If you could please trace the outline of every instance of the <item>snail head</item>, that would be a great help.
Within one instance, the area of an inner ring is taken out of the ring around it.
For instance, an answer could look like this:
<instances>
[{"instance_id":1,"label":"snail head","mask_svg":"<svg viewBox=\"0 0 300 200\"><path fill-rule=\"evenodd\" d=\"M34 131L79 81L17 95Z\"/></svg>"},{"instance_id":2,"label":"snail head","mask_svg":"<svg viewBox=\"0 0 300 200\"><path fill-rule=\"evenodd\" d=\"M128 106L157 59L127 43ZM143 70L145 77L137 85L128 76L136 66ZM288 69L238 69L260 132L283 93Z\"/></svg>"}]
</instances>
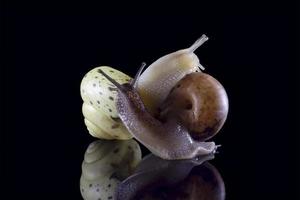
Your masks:
<instances>
[{"instance_id":1,"label":"snail head","mask_svg":"<svg viewBox=\"0 0 300 200\"><path fill-rule=\"evenodd\" d=\"M140 67L134 78L130 83L120 84L115 80L108 75L103 71L100 69L97 71L100 73L112 83L116 86L119 92L119 95L126 97L130 100L135 104L138 104L135 106L141 107L139 108L144 108L144 105L140 103L142 102L142 101L140 96L137 91L138 85L138 81L142 72L146 65L146 64L147 63L143 62Z\"/></svg>"}]
</instances>

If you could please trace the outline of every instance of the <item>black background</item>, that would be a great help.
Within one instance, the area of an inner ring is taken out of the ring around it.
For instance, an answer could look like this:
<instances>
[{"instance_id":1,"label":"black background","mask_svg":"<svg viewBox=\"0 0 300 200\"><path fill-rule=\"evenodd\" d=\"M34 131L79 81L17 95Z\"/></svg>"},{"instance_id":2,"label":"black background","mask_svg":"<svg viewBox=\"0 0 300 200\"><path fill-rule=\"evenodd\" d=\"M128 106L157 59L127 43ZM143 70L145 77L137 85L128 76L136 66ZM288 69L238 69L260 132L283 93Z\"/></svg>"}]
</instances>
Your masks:
<instances>
[{"instance_id":1,"label":"black background","mask_svg":"<svg viewBox=\"0 0 300 200\"><path fill-rule=\"evenodd\" d=\"M84 152L89 143L95 140L88 133L83 122L81 111L82 102L79 89L81 80L85 73L95 67L102 65L109 65L133 76L142 61L150 64L163 55L189 46L204 33L210 37L209 41L196 51L202 63L206 68L206 72L217 78L225 87L229 96L230 110L226 124L214 140L223 145L220 152L212 162L219 170L225 182L227 199L278 199L297 199L296 195L299 188L299 114L299 84L299 24L298 5L260 3L248 5L226 4L216 4L209 7L193 4L186 8L187 2L181 2L176 10L168 5L158 4L162 9L155 7L144 12L146 5L134 12L128 11L127 7L133 8L133 5L116 5L108 8L102 5L60 4L31 4L12 2L3 4L1 31L1 46L4 51L2 55L6 62L1 65L1 81L4 88L1 93L2 116L1 147L1 181L5 185L0 189L13 196L8 199L16 199L21 196L25 199L81 199L79 188L79 180Z\"/></svg>"}]
</instances>

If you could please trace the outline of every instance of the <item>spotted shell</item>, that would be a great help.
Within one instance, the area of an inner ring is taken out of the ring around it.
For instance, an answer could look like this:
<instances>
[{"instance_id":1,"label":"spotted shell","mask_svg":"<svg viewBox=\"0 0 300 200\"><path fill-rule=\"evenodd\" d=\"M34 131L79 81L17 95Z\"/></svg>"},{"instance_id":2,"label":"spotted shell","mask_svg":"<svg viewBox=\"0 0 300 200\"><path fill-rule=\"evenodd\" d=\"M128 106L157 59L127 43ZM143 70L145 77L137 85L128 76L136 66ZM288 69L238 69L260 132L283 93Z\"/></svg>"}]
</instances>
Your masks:
<instances>
[{"instance_id":1,"label":"spotted shell","mask_svg":"<svg viewBox=\"0 0 300 200\"><path fill-rule=\"evenodd\" d=\"M137 142L132 139L123 141L119 140L110 141L106 140L99 140L94 142L90 144L86 151L84 156L84 160L82 164L82 174L80 180L80 188L82 196L85 200L97 200L101 199L104 200L115 199L115 191L119 183L130 175L131 175L137 165L141 160L141 151L139 146Z\"/></svg>"},{"instance_id":2,"label":"spotted shell","mask_svg":"<svg viewBox=\"0 0 300 200\"><path fill-rule=\"evenodd\" d=\"M128 139L132 138L131 134L127 130L119 118L117 113L116 106L117 90L115 86L110 82L101 74L97 71L100 69L102 70L114 79L121 84L127 83L132 79L129 76L117 70L107 66L100 66L102 67L97 67L88 72L84 77L81 83L80 89L81 91L81 96L84 102L82 108L83 114L85 118L85 123L91 135L98 138L103 139Z\"/></svg>"}]
</instances>

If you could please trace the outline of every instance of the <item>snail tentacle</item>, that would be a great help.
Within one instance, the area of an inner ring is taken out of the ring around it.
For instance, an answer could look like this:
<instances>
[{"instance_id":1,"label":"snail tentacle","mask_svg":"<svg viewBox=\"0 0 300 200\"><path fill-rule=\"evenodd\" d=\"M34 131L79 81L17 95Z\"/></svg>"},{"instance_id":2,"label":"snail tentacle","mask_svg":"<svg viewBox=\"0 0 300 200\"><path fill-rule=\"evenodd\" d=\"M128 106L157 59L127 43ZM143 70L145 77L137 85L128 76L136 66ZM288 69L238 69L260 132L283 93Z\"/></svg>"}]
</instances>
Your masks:
<instances>
[{"instance_id":1,"label":"snail tentacle","mask_svg":"<svg viewBox=\"0 0 300 200\"><path fill-rule=\"evenodd\" d=\"M132 87L136 89L138 86L138 81L142 72L146 65L146 64L144 61L141 65L141 66L135 76L131 83Z\"/></svg>"}]
</instances>

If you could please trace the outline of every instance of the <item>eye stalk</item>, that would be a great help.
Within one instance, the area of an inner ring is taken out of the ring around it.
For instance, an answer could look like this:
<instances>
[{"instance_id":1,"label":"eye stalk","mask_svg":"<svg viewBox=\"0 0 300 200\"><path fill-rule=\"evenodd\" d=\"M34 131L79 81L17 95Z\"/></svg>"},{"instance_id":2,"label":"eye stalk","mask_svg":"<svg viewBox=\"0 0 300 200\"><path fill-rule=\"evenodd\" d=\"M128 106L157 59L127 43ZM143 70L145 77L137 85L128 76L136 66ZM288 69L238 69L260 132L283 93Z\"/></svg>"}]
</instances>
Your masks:
<instances>
[{"instance_id":1,"label":"eye stalk","mask_svg":"<svg viewBox=\"0 0 300 200\"><path fill-rule=\"evenodd\" d=\"M136 89L138 84L138 79L139 79L142 72L146 65L146 64L147 63L143 62L136 75L135 76L135 77L130 84L134 89ZM112 83L120 90L123 91L126 89L123 86L109 76L103 71L100 69L98 69L99 74L100 73Z\"/></svg>"},{"instance_id":2,"label":"eye stalk","mask_svg":"<svg viewBox=\"0 0 300 200\"><path fill-rule=\"evenodd\" d=\"M109 76L103 71L100 69L98 69L98 72L104 76L106 78L118 88L118 89L123 90L124 90L123 86Z\"/></svg>"},{"instance_id":3,"label":"eye stalk","mask_svg":"<svg viewBox=\"0 0 300 200\"><path fill-rule=\"evenodd\" d=\"M141 66L135 76L131 83L131 84L135 90L136 88L137 90L138 85L138 81L144 68L145 68L146 64L145 62L142 62Z\"/></svg>"}]
</instances>

